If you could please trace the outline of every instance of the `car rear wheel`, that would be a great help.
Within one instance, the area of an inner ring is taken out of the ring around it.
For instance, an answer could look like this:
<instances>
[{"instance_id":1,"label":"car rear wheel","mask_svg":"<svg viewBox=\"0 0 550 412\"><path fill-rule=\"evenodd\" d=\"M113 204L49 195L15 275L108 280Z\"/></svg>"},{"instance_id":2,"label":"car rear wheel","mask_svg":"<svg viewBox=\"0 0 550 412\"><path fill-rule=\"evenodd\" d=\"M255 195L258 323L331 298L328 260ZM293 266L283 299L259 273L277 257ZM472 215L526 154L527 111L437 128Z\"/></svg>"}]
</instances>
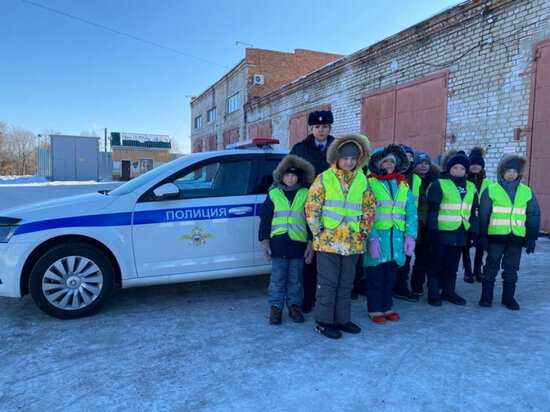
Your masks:
<instances>
[{"instance_id":1,"label":"car rear wheel","mask_svg":"<svg viewBox=\"0 0 550 412\"><path fill-rule=\"evenodd\" d=\"M112 293L114 281L114 270L110 259L100 249L85 243L69 242L50 249L40 257L32 270L29 281L29 289L34 302L42 311L56 318L69 319L83 317L91 314L97 310L105 303Z\"/></svg>"}]
</instances>

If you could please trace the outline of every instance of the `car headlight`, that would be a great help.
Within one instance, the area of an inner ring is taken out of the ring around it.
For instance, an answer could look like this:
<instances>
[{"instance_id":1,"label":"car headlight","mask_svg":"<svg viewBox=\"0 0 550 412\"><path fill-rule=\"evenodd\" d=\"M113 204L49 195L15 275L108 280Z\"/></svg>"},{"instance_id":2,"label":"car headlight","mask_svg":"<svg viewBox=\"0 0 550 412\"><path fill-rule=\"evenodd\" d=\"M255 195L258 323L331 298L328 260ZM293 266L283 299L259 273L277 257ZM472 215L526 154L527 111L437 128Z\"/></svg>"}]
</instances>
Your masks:
<instances>
[{"instance_id":1,"label":"car headlight","mask_svg":"<svg viewBox=\"0 0 550 412\"><path fill-rule=\"evenodd\" d=\"M22 219L4 217L0 217L0 243L7 243L15 232L19 225L17 223Z\"/></svg>"}]
</instances>

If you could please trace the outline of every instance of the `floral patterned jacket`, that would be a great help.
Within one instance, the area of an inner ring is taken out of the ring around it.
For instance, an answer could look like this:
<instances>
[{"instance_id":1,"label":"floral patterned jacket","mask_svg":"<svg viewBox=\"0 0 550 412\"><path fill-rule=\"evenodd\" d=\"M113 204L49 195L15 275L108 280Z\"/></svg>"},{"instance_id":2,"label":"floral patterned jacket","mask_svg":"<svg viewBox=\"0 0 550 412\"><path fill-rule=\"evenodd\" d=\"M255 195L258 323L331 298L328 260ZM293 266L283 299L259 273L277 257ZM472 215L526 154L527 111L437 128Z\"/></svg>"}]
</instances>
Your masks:
<instances>
[{"instance_id":1,"label":"floral patterned jacket","mask_svg":"<svg viewBox=\"0 0 550 412\"><path fill-rule=\"evenodd\" d=\"M363 212L359 232L353 232L345 219L334 229L323 229L322 210L325 198L325 189L321 180L321 175L318 175L310 188L305 208L307 221L313 235L313 248L317 251L335 253L341 255L363 254L366 250L366 241L372 230L375 211L375 203L372 190L369 185L363 194L362 205ZM344 171L339 169L334 162L330 168L337 178L346 195L357 171Z\"/></svg>"}]
</instances>

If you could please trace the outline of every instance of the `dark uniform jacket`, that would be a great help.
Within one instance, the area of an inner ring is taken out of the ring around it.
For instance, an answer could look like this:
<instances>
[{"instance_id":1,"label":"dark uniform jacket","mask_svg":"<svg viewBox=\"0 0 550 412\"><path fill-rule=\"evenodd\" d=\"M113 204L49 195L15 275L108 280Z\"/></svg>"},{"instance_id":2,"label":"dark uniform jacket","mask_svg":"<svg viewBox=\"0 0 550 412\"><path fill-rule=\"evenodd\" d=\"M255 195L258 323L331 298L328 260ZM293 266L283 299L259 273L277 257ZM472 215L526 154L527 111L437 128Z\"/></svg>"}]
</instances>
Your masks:
<instances>
[{"instance_id":1,"label":"dark uniform jacket","mask_svg":"<svg viewBox=\"0 0 550 412\"><path fill-rule=\"evenodd\" d=\"M320 150L316 145L314 135L310 134L302 141L295 144L290 153L298 156L309 161L314 167L316 176L328 169L330 166L326 159L327 149L329 145L336 139L333 136L329 135L327 139L327 143L324 149Z\"/></svg>"}]
</instances>

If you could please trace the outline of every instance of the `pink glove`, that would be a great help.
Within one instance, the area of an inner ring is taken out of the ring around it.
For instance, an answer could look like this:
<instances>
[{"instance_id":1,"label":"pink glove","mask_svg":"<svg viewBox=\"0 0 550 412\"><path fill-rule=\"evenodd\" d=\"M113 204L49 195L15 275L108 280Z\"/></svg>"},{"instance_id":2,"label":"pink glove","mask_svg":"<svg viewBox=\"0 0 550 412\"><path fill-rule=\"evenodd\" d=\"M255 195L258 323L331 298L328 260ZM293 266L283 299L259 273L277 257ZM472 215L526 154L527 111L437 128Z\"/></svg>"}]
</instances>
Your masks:
<instances>
[{"instance_id":1,"label":"pink glove","mask_svg":"<svg viewBox=\"0 0 550 412\"><path fill-rule=\"evenodd\" d=\"M380 242L379 238L375 238L375 239L369 242L368 245L368 250L370 255L372 259L378 259L381 253L381 249Z\"/></svg>"},{"instance_id":2,"label":"pink glove","mask_svg":"<svg viewBox=\"0 0 550 412\"><path fill-rule=\"evenodd\" d=\"M404 252L406 256L412 256L413 253L415 249L415 241L413 237L409 235L405 235L404 248Z\"/></svg>"}]
</instances>

